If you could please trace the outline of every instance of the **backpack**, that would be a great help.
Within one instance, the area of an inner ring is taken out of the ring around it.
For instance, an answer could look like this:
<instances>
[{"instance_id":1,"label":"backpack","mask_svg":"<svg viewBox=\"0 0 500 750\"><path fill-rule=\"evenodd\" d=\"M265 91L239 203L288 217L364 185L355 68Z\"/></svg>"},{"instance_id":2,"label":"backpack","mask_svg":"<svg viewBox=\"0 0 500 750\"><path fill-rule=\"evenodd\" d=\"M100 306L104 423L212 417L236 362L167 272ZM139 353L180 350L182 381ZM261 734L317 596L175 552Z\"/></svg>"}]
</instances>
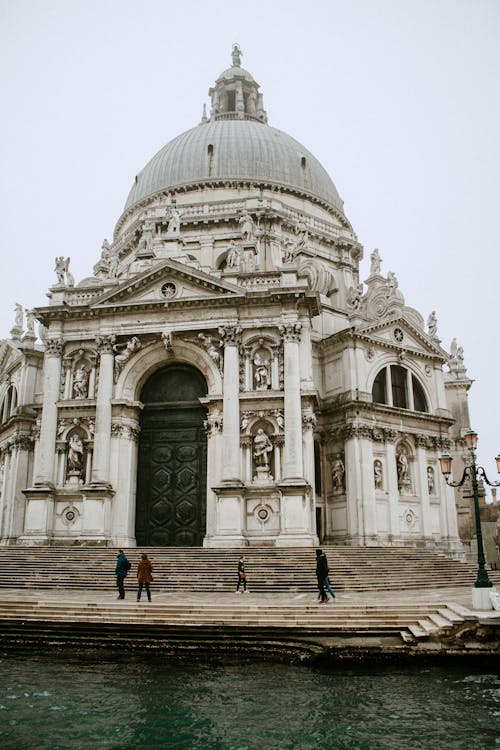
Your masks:
<instances>
[{"instance_id":1,"label":"backpack","mask_svg":"<svg viewBox=\"0 0 500 750\"><path fill-rule=\"evenodd\" d=\"M130 561L127 560L126 567L127 571L130 571L132 566Z\"/></svg>"}]
</instances>

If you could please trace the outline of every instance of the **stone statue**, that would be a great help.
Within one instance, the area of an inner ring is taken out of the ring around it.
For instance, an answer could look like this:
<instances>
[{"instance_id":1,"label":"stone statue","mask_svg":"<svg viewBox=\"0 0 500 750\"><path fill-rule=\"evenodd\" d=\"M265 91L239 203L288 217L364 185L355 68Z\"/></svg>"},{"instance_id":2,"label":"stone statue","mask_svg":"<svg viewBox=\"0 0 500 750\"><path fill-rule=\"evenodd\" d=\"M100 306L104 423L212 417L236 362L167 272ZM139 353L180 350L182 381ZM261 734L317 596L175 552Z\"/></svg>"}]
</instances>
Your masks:
<instances>
[{"instance_id":1,"label":"stone statue","mask_svg":"<svg viewBox=\"0 0 500 750\"><path fill-rule=\"evenodd\" d=\"M238 44L236 42L234 45L233 43L232 54L232 63L233 67L240 67L241 65L241 61L242 53L240 48Z\"/></svg>"},{"instance_id":2,"label":"stone statue","mask_svg":"<svg viewBox=\"0 0 500 750\"><path fill-rule=\"evenodd\" d=\"M370 276L380 274L381 268L381 259L378 248L375 248L370 257L371 262L370 271Z\"/></svg>"},{"instance_id":3,"label":"stone statue","mask_svg":"<svg viewBox=\"0 0 500 750\"><path fill-rule=\"evenodd\" d=\"M73 433L69 439L68 444L68 469L73 472L81 472L83 467L83 458L84 446L81 438L77 433Z\"/></svg>"},{"instance_id":4,"label":"stone statue","mask_svg":"<svg viewBox=\"0 0 500 750\"><path fill-rule=\"evenodd\" d=\"M259 428L254 438L254 449L253 454L255 461L256 467L267 467L269 464L269 454L273 451L273 447L268 435L264 432L263 428Z\"/></svg>"},{"instance_id":5,"label":"stone statue","mask_svg":"<svg viewBox=\"0 0 500 750\"><path fill-rule=\"evenodd\" d=\"M179 234L181 225L181 214L177 207L173 206L170 210L169 219L167 230L168 234Z\"/></svg>"},{"instance_id":6,"label":"stone statue","mask_svg":"<svg viewBox=\"0 0 500 750\"><path fill-rule=\"evenodd\" d=\"M409 464L407 455L405 447L401 449L397 457L397 466L398 482L399 486L406 485L409 483Z\"/></svg>"},{"instance_id":7,"label":"stone statue","mask_svg":"<svg viewBox=\"0 0 500 750\"><path fill-rule=\"evenodd\" d=\"M437 331L437 321L436 312L432 311L429 316L427 322L428 332L431 337L436 337Z\"/></svg>"},{"instance_id":8,"label":"stone statue","mask_svg":"<svg viewBox=\"0 0 500 750\"><path fill-rule=\"evenodd\" d=\"M64 258L63 255L55 258L55 271L57 275L57 283L64 286L73 287L74 285L74 279L73 275L69 271L70 257Z\"/></svg>"},{"instance_id":9,"label":"stone statue","mask_svg":"<svg viewBox=\"0 0 500 750\"><path fill-rule=\"evenodd\" d=\"M357 286L348 288L348 292L347 301L349 306L354 310L358 310L360 308L362 295L363 295L363 284L358 284Z\"/></svg>"},{"instance_id":10,"label":"stone statue","mask_svg":"<svg viewBox=\"0 0 500 750\"><path fill-rule=\"evenodd\" d=\"M374 462L374 479L375 489L382 489L383 485L383 468L382 463L378 458Z\"/></svg>"},{"instance_id":11,"label":"stone statue","mask_svg":"<svg viewBox=\"0 0 500 750\"><path fill-rule=\"evenodd\" d=\"M239 219L239 223L241 227L241 233L243 240L249 242L254 240L255 231L254 228L254 222L250 214L246 210Z\"/></svg>"},{"instance_id":12,"label":"stone statue","mask_svg":"<svg viewBox=\"0 0 500 750\"><path fill-rule=\"evenodd\" d=\"M393 271L389 271L387 275L387 282L389 289L389 294L390 294L395 291L398 287L398 281L396 276L394 272Z\"/></svg>"},{"instance_id":13,"label":"stone statue","mask_svg":"<svg viewBox=\"0 0 500 750\"><path fill-rule=\"evenodd\" d=\"M336 458L333 464L332 471L332 483L334 491L338 491L343 489L344 485L345 468L341 457L339 453Z\"/></svg>"},{"instance_id":14,"label":"stone statue","mask_svg":"<svg viewBox=\"0 0 500 750\"><path fill-rule=\"evenodd\" d=\"M117 372L119 372L125 363L131 358L133 354L141 348L141 342L138 337L134 336L124 344L114 346L115 352L120 352L115 357L115 364L117 368Z\"/></svg>"},{"instance_id":15,"label":"stone statue","mask_svg":"<svg viewBox=\"0 0 500 750\"><path fill-rule=\"evenodd\" d=\"M35 332L34 328L35 322L35 314L33 310L26 310L27 333L31 335L35 336Z\"/></svg>"},{"instance_id":16,"label":"stone statue","mask_svg":"<svg viewBox=\"0 0 500 750\"><path fill-rule=\"evenodd\" d=\"M79 367L75 372L73 380L73 397L76 399L83 399L87 398L88 392L88 373L84 367Z\"/></svg>"},{"instance_id":17,"label":"stone statue","mask_svg":"<svg viewBox=\"0 0 500 750\"><path fill-rule=\"evenodd\" d=\"M227 267L231 268L235 268L239 266L240 262L240 256L239 249L235 241L231 240L228 247L227 262Z\"/></svg>"},{"instance_id":18,"label":"stone statue","mask_svg":"<svg viewBox=\"0 0 500 750\"><path fill-rule=\"evenodd\" d=\"M221 361L221 354L218 347L214 341L212 336L199 333L198 338L209 355L215 363L219 366Z\"/></svg>"},{"instance_id":19,"label":"stone statue","mask_svg":"<svg viewBox=\"0 0 500 750\"><path fill-rule=\"evenodd\" d=\"M23 329L23 308L21 304L16 302L15 307L15 324L14 324L16 328Z\"/></svg>"},{"instance_id":20,"label":"stone statue","mask_svg":"<svg viewBox=\"0 0 500 750\"><path fill-rule=\"evenodd\" d=\"M255 385L257 390L262 390L270 388L271 381L269 361L262 358L258 351L254 358L254 375Z\"/></svg>"},{"instance_id":21,"label":"stone statue","mask_svg":"<svg viewBox=\"0 0 500 750\"><path fill-rule=\"evenodd\" d=\"M428 491L430 495L434 494L435 488L434 470L431 466L427 466L427 475Z\"/></svg>"}]
</instances>

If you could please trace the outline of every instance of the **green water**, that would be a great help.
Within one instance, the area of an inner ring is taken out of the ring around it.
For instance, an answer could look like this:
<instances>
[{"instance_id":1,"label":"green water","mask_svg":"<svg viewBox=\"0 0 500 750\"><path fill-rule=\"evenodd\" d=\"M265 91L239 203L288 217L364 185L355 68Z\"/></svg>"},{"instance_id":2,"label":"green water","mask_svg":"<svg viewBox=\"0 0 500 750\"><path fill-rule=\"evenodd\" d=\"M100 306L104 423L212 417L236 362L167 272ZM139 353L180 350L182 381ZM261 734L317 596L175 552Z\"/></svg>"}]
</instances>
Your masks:
<instances>
[{"instance_id":1,"label":"green water","mask_svg":"<svg viewBox=\"0 0 500 750\"><path fill-rule=\"evenodd\" d=\"M157 654L112 655L95 652L83 652L69 656L63 653L0 655L0 749L5 750L171 748L182 750L308 750L330 749L381 750L482 750L500 748L500 678L494 664L482 669L463 664L454 667L411 665L314 668L303 666L245 660L173 662Z\"/></svg>"}]
</instances>

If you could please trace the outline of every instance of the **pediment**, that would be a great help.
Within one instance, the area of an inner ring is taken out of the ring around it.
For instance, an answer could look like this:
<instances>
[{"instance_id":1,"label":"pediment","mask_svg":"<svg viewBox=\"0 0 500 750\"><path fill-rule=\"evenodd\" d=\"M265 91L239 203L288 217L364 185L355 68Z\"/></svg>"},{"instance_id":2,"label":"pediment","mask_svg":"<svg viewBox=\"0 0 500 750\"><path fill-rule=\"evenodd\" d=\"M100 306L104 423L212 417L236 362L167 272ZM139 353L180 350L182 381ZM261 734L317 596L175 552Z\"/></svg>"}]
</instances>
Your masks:
<instances>
[{"instance_id":1,"label":"pediment","mask_svg":"<svg viewBox=\"0 0 500 750\"><path fill-rule=\"evenodd\" d=\"M92 300L92 307L98 307L128 304L179 302L196 299L202 300L217 297L240 296L242 291L238 287L218 279L200 270L172 260L168 260L128 279L96 299Z\"/></svg>"},{"instance_id":2,"label":"pediment","mask_svg":"<svg viewBox=\"0 0 500 750\"><path fill-rule=\"evenodd\" d=\"M21 354L18 348L8 340L4 340L0 342L0 376L9 371L15 364L19 362L21 358Z\"/></svg>"},{"instance_id":3,"label":"pediment","mask_svg":"<svg viewBox=\"0 0 500 750\"><path fill-rule=\"evenodd\" d=\"M359 328L356 333L374 344L396 347L432 357L438 357L444 360L448 359L446 353L441 347L438 339L432 338L423 331L418 329L404 317L400 316L387 320Z\"/></svg>"}]
</instances>

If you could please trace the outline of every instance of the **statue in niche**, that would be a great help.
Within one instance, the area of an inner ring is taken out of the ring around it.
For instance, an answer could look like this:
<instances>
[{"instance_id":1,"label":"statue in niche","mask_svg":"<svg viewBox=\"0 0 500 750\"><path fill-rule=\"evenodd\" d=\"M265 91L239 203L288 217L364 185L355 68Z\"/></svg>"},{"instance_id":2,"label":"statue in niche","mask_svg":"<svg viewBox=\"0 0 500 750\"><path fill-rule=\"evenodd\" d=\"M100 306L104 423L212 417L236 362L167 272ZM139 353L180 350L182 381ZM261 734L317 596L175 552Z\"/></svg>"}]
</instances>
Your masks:
<instances>
[{"instance_id":1,"label":"statue in niche","mask_svg":"<svg viewBox=\"0 0 500 750\"><path fill-rule=\"evenodd\" d=\"M430 495L433 495L435 491L435 482L434 471L433 467L429 466L427 468L427 475L428 491Z\"/></svg>"},{"instance_id":2,"label":"statue in niche","mask_svg":"<svg viewBox=\"0 0 500 750\"><path fill-rule=\"evenodd\" d=\"M341 491L344 487L344 483L345 469L340 453L336 457L332 467L332 485L334 491Z\"/></svg>"},{"instance_id":3,"label":"statue in niche","mask_svg":"<svg viewBox=\"0 0 500 750\"><path fill-rule=\"evenodd\" d=\"M283 247L283 252L282 263L288 263L293 262L298 252L297 243L291 240L285 240Z\"/></svg>"},{"instance_id":4,"label":"statue in niche","mask_svg":"<svg viewBox=\"0 0 500 750\"><path fill-rule=\"evenodd\" d=\"M255 461L255 465L258 467L268 467L270 454L273 450L272 444L268 436L264 431L263 428L259 428L254 438L254 449L253 454Z\"/></svg>"},{"instance_id":5,"label":"statue in niche","mask_svg":"<svg viewBox=\"0 0 500 750\"><path fill-rule=\"evenodd\" d=\"M76 399L83 399L87 398L88 394L88 374L86 369L82 366L81 366L76 369L74 374L73 381L73 397Z\"/></svg>"},{"instance_id":6,"label":"statue in niche","mask_svg":"<svg viewBox=\"0 0 500 750\"><path fill-rule=\"evenodd\" d=\"M347 301L349 306L354 310L358 310L360 308L362 295L363 295L363 284L358 284L357 286L348 288L348 292Z\"/></svg>"},{"instance_id":7,"label":"statue in niche","mask_svg":"<svg viewBox=\"0 0 500 750\"><path fill-rule=\"evenodd\" d=\"M428 319L427 324L428 328L428 332L431 337L435 337L437 333L437 321L436 312L432 311L429 316Z\"/></svg>"},{"instance_id":8,"label":"statue in niche","mask_svg":"<svg viewBox=\"0 0 500 750\"><path fill-rule=\"evenodd\" d=\"M255 236L255 227L254 222L250 214L246 210L239 219L239 223L241 228L241 235L244 241L250 242L254 240Z\"/></svg>"},{"instance_id":9,"label":"statue in niche","mask_svg":"<svg viewBox=\"0 0 500 750\"><path fill-rule=\"evenodd\" d=\"M381 259L378 248L375 248L370 257L371 262L370 269L370 275L376 275L380 274L381 270Z\"/></svg>"},{"instance_id":10,"label":"statue in niche","mask_svg":"<svg viewBox=\"0 0 500 750\"><path fill-rule=\"evenodd\" d=\"M122 344L114 346L115 352L119 352L115 358L115 362L120 370L126 362L131 358L133 354L141 348L141 343L139 339L134 336L124 345Z\"/></svg>"},{"instance_id":11,"label":"statue in niche","mask_svg":"<svg viewBox=\"0 0 500 750\"><path fill-rule=\"evenodd\" d=\"M228 247L227 262L227 267L232 268L237 268L240 264L240 256L239 249L235 241L231 240Z\"/></svg>"},{"instance_id":12,"label":"statue in niche","mask_svg":"<svg viewBox=\"0 0 500 750\"><path fill-rule=\"evenodd\" d=\"M179 234L181 226L181 213L174 204L170 210L167 231L168 234Z\"/></svg>"},{"instance_id":13,"label":"statue in niche","mask_svg":"<svg viewBox=\"0 0 500 750\"><path fill-rule=\"evenodd\" d=\"M403 446L397 456L397 467L398 483L399 487L406 486L409 484L409 463L407 453L405 448Z\"/></svg>"},{"instance_id":14,"label":"statue in niche","mask_svg":"<svg viewBox=\"0 0 500 750\"><path fill-rule=\"evenodd\" d=\"M247 414L243 414L241 418L240 431L244 433L247 429L249 424L249 419Z\"/></svg>"},{"instance_id":15,"label":"statue in niche","mask_svg":"<svg viewBox=\"0 0 500 750\"><path fill-rule=\"evenodd\" d=\"M375 489L379 490L383 488L383 468L382 463L378 458L374 462L374 481Z\"/></svg>"},{"instance_id":16,"label":"statue in niche","mask_svg":"<svg viewBox=\"0 0 500 750\"><path fill-rule=\"evenodd\" d=\"M268 359L263 358L259 352L256 352L254 359L254 378L256 390L270 389L271 385L270 363Z\"/></svg>"},{"instance_id":17,"label":"statue in niche","mask_svg":"<svg viewBox=\"0 0 500 750\"><path fill-rule=\"evenodd\" d=\"M79 434L75 433L70 436L68 443L68 471L82 474L81 473L83 468L83 456L84 448L82 440Z\"/></svg>"}]
</instances>

